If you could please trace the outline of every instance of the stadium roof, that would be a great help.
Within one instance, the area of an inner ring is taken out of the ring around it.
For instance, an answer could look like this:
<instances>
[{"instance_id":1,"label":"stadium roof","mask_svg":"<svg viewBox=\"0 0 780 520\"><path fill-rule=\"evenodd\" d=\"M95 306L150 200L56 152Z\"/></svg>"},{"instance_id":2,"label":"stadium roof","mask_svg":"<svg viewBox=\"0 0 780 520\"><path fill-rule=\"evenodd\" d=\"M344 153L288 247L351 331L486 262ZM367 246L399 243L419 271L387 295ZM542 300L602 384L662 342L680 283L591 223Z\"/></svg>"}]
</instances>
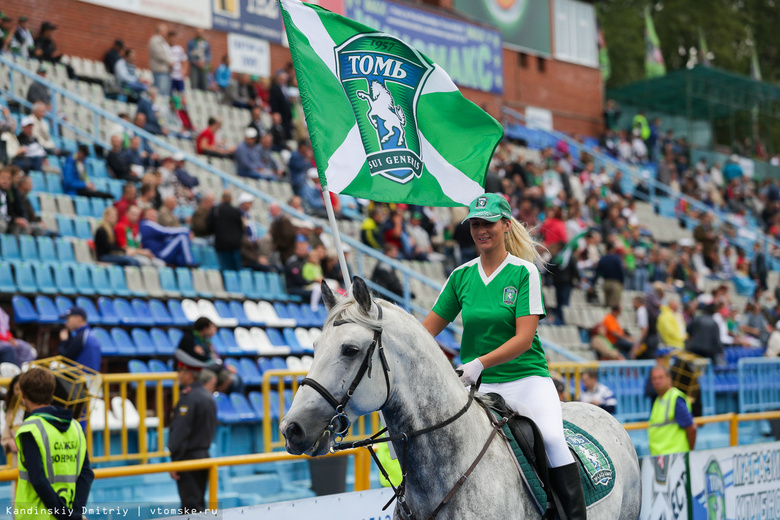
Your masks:
<instances>
[{"instance_id":1,"label":"stadium roof","mask_svg":"<svg viewBox=\"0 0 780 520\"><path fill-rule=\"evenodd\" d=\"M753 109L758 106L763 114L780 120L780 87L773 84L757 81L750 77L710 67L699 66L692 69L684 69L673 71L661 77L641 81L608 90L607 97L626 105L630 105L650 111L682 116L691 119L709 120L731 116L736 112Z\"/></svg>"}]
</instances>

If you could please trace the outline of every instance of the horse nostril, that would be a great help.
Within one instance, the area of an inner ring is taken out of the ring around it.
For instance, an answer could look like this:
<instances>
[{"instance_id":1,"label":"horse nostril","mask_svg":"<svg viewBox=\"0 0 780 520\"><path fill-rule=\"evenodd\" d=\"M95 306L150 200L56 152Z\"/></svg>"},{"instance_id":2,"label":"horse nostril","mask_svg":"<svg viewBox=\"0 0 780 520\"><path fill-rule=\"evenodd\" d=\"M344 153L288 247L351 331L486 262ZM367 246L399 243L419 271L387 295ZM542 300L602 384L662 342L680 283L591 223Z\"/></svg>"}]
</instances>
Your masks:
<instances>
[{"instance_id":1,"label":"horse nostril","mask_svg":"<svg viewBox=\"0 0 780 520\"><path fill-rule=\"evenodd\" d=\"M285 429L283 433L288 442L295 443L303 438L304 432L300 425L296 422L291 422Z\"/></svg>"}]
</instances>

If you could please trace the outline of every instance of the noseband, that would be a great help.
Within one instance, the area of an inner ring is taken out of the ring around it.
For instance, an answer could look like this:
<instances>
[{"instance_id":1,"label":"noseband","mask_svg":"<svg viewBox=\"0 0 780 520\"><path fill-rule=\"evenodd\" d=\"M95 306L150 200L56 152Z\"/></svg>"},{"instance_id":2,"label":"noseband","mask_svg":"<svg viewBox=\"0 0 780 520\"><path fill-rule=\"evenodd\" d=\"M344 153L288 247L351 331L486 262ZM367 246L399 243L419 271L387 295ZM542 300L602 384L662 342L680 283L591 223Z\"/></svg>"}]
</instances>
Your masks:
<instances>
[{"instance_id":1,"label":"noseband","mask_svg":"<svg viewBox=\"0 0 780 520\"><path fill-rule=\"evenodd\" d=\"M382 343L382 327L374 331L373 339L367 350L361 365L347 392L340 401L335 398L331 392L312 378L305 378L301 381L300 386L310 386L322 396L334 409L336 413L330 420L327 430L333 434L335 444L339 444L352 425L344 410L365 375L371 378L374 351L378 349L386 384L386 399L380 409L386 405L390 395L389 365L386 359ZM334 321L334 327L349 323L355 323L345 320ZM377 304L378 314L378 321L382 319L382 307Z\"/></svg>"}]
</instances>

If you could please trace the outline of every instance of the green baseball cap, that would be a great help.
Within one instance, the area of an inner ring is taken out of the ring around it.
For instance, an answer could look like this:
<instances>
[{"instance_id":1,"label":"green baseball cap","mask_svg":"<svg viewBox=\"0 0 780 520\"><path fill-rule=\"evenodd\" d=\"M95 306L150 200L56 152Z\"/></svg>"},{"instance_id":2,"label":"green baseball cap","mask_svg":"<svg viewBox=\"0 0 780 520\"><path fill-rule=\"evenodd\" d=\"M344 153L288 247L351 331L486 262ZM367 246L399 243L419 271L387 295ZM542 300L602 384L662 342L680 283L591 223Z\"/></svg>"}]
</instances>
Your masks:
<instances>
[{"instance_id":1,"label":"green baseball cap","mask_svg":"<svg viewBox=\"0 0 780 520\"><path fill-rule=\"evenodd\" d=\"M463 222L473 218L483 219L492 222L496 222L503 218L511 218L511 209L509 203L503 196L493 193L486 193L473 200L469 206L469 213Z\"/></svg>"}]
</instances>

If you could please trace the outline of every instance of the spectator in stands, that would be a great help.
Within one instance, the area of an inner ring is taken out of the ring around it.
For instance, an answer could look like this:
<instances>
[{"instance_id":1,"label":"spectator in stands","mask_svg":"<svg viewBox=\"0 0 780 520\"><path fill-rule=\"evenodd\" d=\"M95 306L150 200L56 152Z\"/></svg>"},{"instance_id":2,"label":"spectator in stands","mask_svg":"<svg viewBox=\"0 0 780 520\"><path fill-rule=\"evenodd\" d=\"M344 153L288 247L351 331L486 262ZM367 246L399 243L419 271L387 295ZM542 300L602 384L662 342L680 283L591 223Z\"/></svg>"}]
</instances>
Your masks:
<instances>
[{"instance_id":1,"label":"spectator in stands","mask_svg":"<svg viewBox=\"0 0 780 520\"><path fill-rule=\"evenodd\" d=\"M112 47L104 54L103 61L106 71L110 74L115 74L115 66L122 58L122 54L125 48L124 43L120 38L114 41Z\"/></svg>"},{"instance_id":2,"label":"spectator in stands","mask_svg":"<svg viewBox=\"0 0 780 520\"><path fill-rule=\"evenodd\" d=\"M251 119L248 125L249 128L253 128L257 131L257 135L261 137L268 133L267 129L266 129L262 119L263 110L260 105L256 105L252 108L251 115Z\"/></svg>"},{"instance_id":3,"label":"spectator in stands","mask_svg":"<svg viewBox=\"0 0 780 520\"><path fill-rule=\"evenodd\" d=\"M33 116L25 116L21 122L22 129L17 138L20 146L19 153L13 159L12 163L28 173L32 170L38 171L42 170L57 171L48 165L46 160L47 154L44 148L33 135L33 131L35 122Z\"/></svg>"},{"instance_id":4,"label":"spectator in stands","mask_svg":"<svg viewBox=\"0 0 780 520\"><path fill-rule=\"evenodd\" d=\"M171 195L163 199L163 203L159 210L158 217L158 223L163 226L173 228L182 226L179 218L175 213L177 206L177 201L175 196Z\"/></svg>"},{"instance_id":5,"label":"spectator in stands","mask_svg":"<svg viewBox=\"0 0 780 520\"><path fill-rule=\"evenodd\" d=\"M142 127L147 131L156 135L167 135L167 129L161 125L158 115L160 108L157 104L158 102L158 91L156 87L150 87L147 91L146 95L141 97L138 102L137 109L137 113L141 113L145 115L145 125Z\"/></svg>"},{"instance_id":6,"label":"spectator in stands","mask_svg":"<svg viewBox=\"0 0 780 520\"><path fill-rule=\"evenodd\" d=\"M128 209L126 214L123 218L119 219L115 229L115 236L118 247L124 249L126 253L136 259L143 265L152 265L158 267L164 267L165 263L162 259L156 258L150 250L143 247L141 243L140 226L141 210L138 206L134 205Z\"/></svg>"},{"instance_id":7,"label":"spectator in stands","mask_svg":"<svg viewBox=\"0 0 780 520\"><path fill-rule=\"evenodd\" d=\"M604 384L599 381L598 369L588 369L582 373L582 388L580 392L580 402L591 404L600 407L612 415L616 413L617 400L613 391Z\"/></svg>"},{"instance_id":8,"label":"spectator in stands","mask_svg":"<svg viewBox=\"0 0 780 520\"><path fill-rule=\"evenodd\" d=\"M37 357L37 351L27 342L22 339L14 337L10 329L10 319L7 313L0 308L0 362L9 362L21 367L22 364L35 360ZM6 431L11 425L8 421L8 415L6 415L6 424L2 436L4 448L7 440ZM10 400L6 400L6 413L10 411L8 405ZM10 392L12 392L13 384L8 387Z\"/></svg>"},{"instance_id":9,"label":"spectator in stands","mask_svg":"<svg viewBox=\"0 0 780 520\"><path fill-rule=\"evenodd\" d=\"M273 150L277 152L288 149L288 142L289 140L286 135L286 132L282 123L282 119L281 114L275 112L271 114L272 120L272 124L270 130L272 136Z\"/></svg>"},{"instance_id":10,"label":"spectator in stands","mask_svg":"<svg viewBox=\"0 0 780 520\"><path fill-rule=\"evenodd\" d=\"M196 150L198 154L214 157L223 158L231 158L236 147L227 148L222 141L217 141L217 134L222 125L221 120L215 117L208 118L208 126L198 136L196 142Z\"/></svg>"},{"instance_id":11,"label":"spectator in stands","mask_svg":"<svg viewBox=\"0 0 780 520\"><path fill-rule=\"evenodd\" d=\"M735 180L741 180L744 174L744 173L739 163L740 157L733 153L727 161L723 169L723 175L725 179L726 183L730 183Z\"/></svg>"},{"instance_id":12,"label":"spectator in stands","mask_svg":"<svg viewBox=\"0 0 780 520\"><path fill-rule=\"evenodd\" d=\"M287 88L289 81L289 75L284 71L278 71L274 77L273 84L270 91L270 97L269 101L271 113L279 113L281 120L281 124L284 130L284 140L292 139L292 105Z\"/></svg>"},{"instance_id":13,"label":"spectator in stands","mask_svg":"<svg viewBox=\"0 0 780 520\"><path fill-rule=\"evenodd\" d=\"M199 361L204 362L210 370L217 374L217 391L227 393L231 386L237 387L241 384L234 367L224 365L219 355L214 348L211 340L217 334L217 327L211 320L205 317L200 317L194 322L192 330L185 330L178 345L177 350L185 353Z\"/></svg>"},{"instance_id":14,"label":"spectator in stands","mask_svg":"<svg viewBox=\"0 0 780 520\"><path fill-rule=\"evenodd\" d=\"M764 348L768 341L772 329L761 311L760 304L751 301L746 304L742 318L739 325L739 331L745 334L744 338L750 347Z\"/></svg>"},{"instance_id":15,"label":"spectator in stands","mask_svg":"<svg viewBox=\"0 0 780 520\"><path fill-rule=\"evenodd\" d=\"M196 189L201 184L198 178L188 173L186 169L185 156L182 152L177 152L173 157L176 163L174 170L174 174L181 185L190 190Z\"/></svg>"},{"instance_id":16,"label":"spectator in stands","mask_svg":"<svg viewBox=\"0 0 780 520\"><path fill-rule=\"evenodd\" d=\"M12 187L12 170L8 167L3 167L0 171L0 233L10 233L13 229L13 222L15 215L16 202L14 196L14 191Z\"/></svg>"},{"instance_id":17,"label":"spectator in stands","mask_svg":"<svg viewBox=\"0 0 780 520\"><path fill-rule=\"evenodd\" d=\"M306 301L311 301L312 297L312 288L303 276L303 269L304 265L307 260L310 249L310 243L302 236L298 236L295 248L295 254L289 257L285 263L285 276L288 294L300 296Z\"/></svg>"},{"instance_id":18,"label":"spectator in stands","mask_svg":"<svg viewBox=\"0 0 780 520\"><path fill-rule=\"evenodd\" d=\"M184 79L188 72L188 60L186 51L178 43L178 36L176 31L170 30L167 39L170 46L170 50L173 61L171 71L171 93L183 93L185 89L185 84Z\"/></svg>"},{"instance_id":19,"label":"spectator in stands","mask_svg":"<svg viewBox=\"0 0 780 520\"><path fill-rule=\"evenodd\" d=\"M149 66L154 78L154 85L162 95L169 96L171 89L171 73L173 62L173 58L169 44L166 39L168 32L168 28L166 24L162 23L156 26L155 33L150 39L148 44L149 58Z\"/></svg>"},{"instance_id":20,"label":"spectator in stands","mask_svg":"<svg viewBox=\"0 0 780 520\"><path fill-rule=\"evenodd\" d=\"M767 347L764 355L767 357L780 357L780 321L776 321L774 329L770 335L767 343Z\"/></svg>"},{"instance_id":21,"label":"spectator in stands","mask_svg":"<svg viewBox=\"0 0 780 520\"><path fill-rule=\"evenodd\" d=\"M713 218L711 212L703 212L700 217L700 224L694 228L693 233L694 238L698 243L702 244L702 254L705 264L709 269L714 271L717 267L718 261L717 262L718 239L713 226Z\"/></svg>"},{"instance_id":22,"label":"spectator in stands","mask_svg":"<svg viewBox=\"0 0 780 520\"><path fill-rule=\"evenodd\" d=\"M314 167L313 151L310 144L307 140L301 140L298 145L298 149L290 155L289 168L290 182L292 186L293 193L300 196L305 185L308 171Z\"/></svg>"},{"instance_id":23,"label":"spectator in stands","mask_svg":"<svg viewBox=\"0 0 780 520\"><path fill-rule=\"evenodd\" d=\"M229 85L232 74L230 70L230 61L228 55L223 55L220 64L217 68L214 75L216 84L221 92L225 91Z\"/></svg>"},{"instance_id":24,"label":"spectator in stands","mask_svg":"<svg viewBox=\"0 0 780 520\"><path fill-rule=\"evenodd\" d=\"M9 50L13 53L26 58L30 56L34 52L35 44L31 31L28 26L28 16L20 16L18 20L18 24L9 43Z\"/></svg>"},{"instance_id":25,"label":"spectator in stands","mask_svg":"<svg viewBox=\"0 0 780 520\"><path fill-rule=\"evenodd\" d=\"M166 124L172 134L182 138L191 139L192 135L196 133L196 129L193 125L191 117L187 108L187 99L183 92L171 96L169 103L168 118Z\"/></svg>"},{"instance_id":26,"label":"spectator in stands","mask_svg":"<svg viewBox=\"0 0 780 520\"><path fill-rule=\"evenodd\" d=\"M686 325L684 318L680 310L680 303L677 295L671 294L667 296L667 304L661 306L659 315L657 321L657 328L661 343L668 347L681 349L685 348L685 342L687 338Z\"/></svg>"},{"instance_id":27,"label":"spectator in stands","mask_svg":"<svg viewBox=\"0 0 780 520\"><path fill-rule=\"evenodd\" d=\"M52 138L49 125L45 118L46 110L46 105L40 101L33 104L31 117L33 118L33 135L44 148L48 155L60 155L60 151L56 146Z\"/></svg>"},{"instance_id":28,"label":"spectator in stands","mask_svg":"<svg viewBox=\"0 0 780 520\"><path fill-rule=\"evenodd\" d=\"M245 73L239 73L230 82L223 95L222 104L228 105L239 108L250 109L255 105L254 90L251 85L249 75Z\"/></svg>"},{"instance_id":29,"label":"spectator in stands","mask_svg":"<svg viewBox=\"0 0 780 520\"><path fill-rule=\"evenodd\" d=\"M101 361L102 357L100 345L96 337L92 334L88 324L86 311L80 307L71 307L61 316L65 321L65 327L59 332L60 342L58 346L58 354L99 372L101 371Z\"/></svg>"},{"instance_id":30,"label":"spectator in stands","mask_svg":"<svg viewBox=\"0 0 780 520\"><path fill-rule=\"evenodd\" d=\"M158 258L169 264L180 267L194 267L195 263L191 252L190 235L190 229L185 227L173 228L167 228L160 225L157 221L158 214L156 209L148 208L143 211L139 228L142 245L148 249Z\"/></svg>"},{"instance_id":31,"label":"spectator in stands","mask_svg":"<svg viewBox=\"0 0 780 520\"><path fill-rule=\"evenodd\" d=\"M374 290L375 295L386 300L393 301L399 301L403 300L403 284L394 268L388 263L380 260L376 265L371 275L371 281L390 292L393 295L397 295L398 299L391 296ZM389 244L384 244L383 251L386 256L393 259L397 259L399 255L399 250L395 245Z\"/></svg>"},{"instance_id":32,"label":"spectator in stands","mask_svg":"<svg viewBox=\"0 0 780 520\"><path fill-rule=\"evenodd\" d=\"M561 242L565 244L568 240L567 234L566 225L563 219L563 209L558 206L552 206L547 209L544 221L539 229L539 233L543 240L544 246L548 248L553 244Z\"/></svg>"},{"instance_id":33,"label":"spectator in stands","mask_svg":"<svg viewBox=\"0 0 780 520\"><path fill-rule=\"evenodd\" d=\"M118 214L115 207L109 206L103 211L103 218L94 236L95 256L99 262L111 263L123 266L141 266L141 262L132 256L128 255L126 250L118 245L116 240L115 229L118 223Z\"/></svg>"},{"instance_id":34,"label":"spectator in stands","mask_svg":"<svg viewBox=\"0 0 780 520\"><path fill-rule=\"evenodd\" d=\"M695 448L697 428L691 413L691 402L685 394L672 385L671 373L667 367L659 364L651 370L651 384L657 395L653 404L648 431L649 447L651 455L656 456L687 452Z\"/></svg>"},{"instance_id":35,"label":"spectator in stands","mask_svg":"<svg viewBox=\"0 0 780 520\"><path fill-rule=\"evenodd\" d=\"M137 205L143 210L148 209L157 209L159 205L158 206L157 200L158 196L157 189L154 183L150 182L142 182L140 196L137 201Z\"/></svg>"},{"instance_id":36,"label":"spectator in stands","mask_svg":"<svg viewBox=\"0 0 780 520\"><path fill-rule=\"evenodd\" d=\"M114 203L114 205L117 210L119 222L121 221L131 206L137 206L137 189L135 183L131 182L127 182L123 186L122 194L119 200Z\"/></svg>"},{"instance_id":37,"label":"spectator in stands","mask_svg":"<svg viewBox=\"0 0 780 520\"><path fill-rule=\"evenodd\" d=\"M625 356L619 351L615 347L607 337L607 331L602 321L590 330L590 348L596 353L599 360L625 360Z\"/></svg>"},{"instance_id":38,"label":"spectator in stands","mask_svg":"<svg viewBox=\"0 0 780 520\"><path fill-rule=\"evenodd\" d=\"M89 154L89 150L86 145L80 144L76 152L68 157L65 162L62 173L63 181L63 189L66 194L72 196L80 196L101 198L113 200L113 195L105 192L97 191L93 183L89 179L85 162Z\"/></svg>"},{"instance_id":39,"label":"spectator in stands","mask_svg":"<svg viewBox=\"0 0 780 520\"><path fill-rule=\"evenodd\" d=\"M304 185L301 191L300 195L307 213L320 217L327 218L327 212L318 172L315 168L310 168L307 174L308 180ZM337 218L341 218L340 203L337 194L330 194L334 212ZM405 235L407 239L409 235Z\"/></svg>"},{"instance_id":40,"label":"spectator in stands","mask_svg":"<svg viewBox=\"0 0 780 520\"><path fill-rule=\"evenodd\" d=\"M136 134L130 140L130 146L124 152L126 159L130 166L131 171L137 175L142 176L145 170L153 167L157 163L156 159L157 155L153 153L147 143Z\"/></svg>"},{"instance_id":41,"label":"spectator in stands","mask_svg":"<svg viewBox=\"0 0 780 520\"><path fill-rule=\"evenodd\" d=\"M580 273L575 260L576 254L576 250L566 250L566 244L562 242L551 244L549 250L551 255L551 259L548 268L555 290L556 298L555 319L557 324L564 324L563 309L569 306L571 292L580 278Z\"/></svg>"},{"instance_id":42,"label":"spectator in stands","mask_svg":"<svg viewBox=\"0 0 780 520\"><path fill-rule=\"evenodd\" d=\"M46 224L37 216L28 196L33 188L32 180L28 175L24 175L19 181L16 188L14 196L17 205L14 219L13 220L13 228L15 233L25 233L35 235L56 235L48 230Z\"/></svg>"},{"instance_id":43,"label":"spectator in stands","mask_svg":"<svg viewBox=\"0 0 780 520\"><path fill-rule=\"evenodd\" d=\"M51 110L51 94L48 88L42 83L38 81L33 81L30 85L27 92L26 99L31 104L38 102L42 102L46 105L47 110ZM37 70L37 75L45 80L47 71L45 66L41 64Z\"/></svg>"},{"instance_id":44,"label":"spectator in stands","mask_svg":"<svg viewBox=\"0 0 780 520\"><path fill-rule=\"evenodd\" d=\"M762 241L758 240L753 244L753 256L750 265L750 276L756 283L758 288L765 291L768 290L767 278L768 274L767 260L762 248Z\"/></svg>"},{"instance_id":45,"label":"spectator in stands","mask_svg":"<svg viewBox=\"0 0 780 520\"><path fill-rule=\"evenodd\" d=\"M208 221L208 226L214 237L214 245L221 270L230 270L237 271L241 269L241 244L244 231L244 223L240 210L232 205L232 194L226 190L222 197L221 204L213 208Z\"/></svg>"},{"instance_id":46,"label":"spectator in stands","mask_svg":"<svg viewBox=\"0 0 780 520\"><path fill-rule=\"evenodd\" d=\"M135 63L135 51L129 48L124 50L123 57L118 60L114 66L114 74L119 84L120 88L128 90L137 95L147 91L148 85L140 80L140 76L138 75Z\"/></svg>"},{"instance_id":47,"label":"spectator in stands","mask_svg":"<svg viewBox=\"0 0 780 520\"><path fill-rule=\"evenodd\" d=\"M296 245L296 230L290 218L282 212L281 208L277 203L273 203L269 207L269 211L272 218L269 231L274 248L279 254L282 263L286 262L287 259L294 254Z\"/></svg>"},{"instance_id":48,"label":"spectator in stands","mask_svg":"<svg viewBox=\"0 0 780 520\"><path fill-rule=\"evenodd\" d=\"M657 326L657 320L655 315L652 320L643 296L635 296L633 300L633 305L636 317L636 323L640 336L636 349L631 357L637 359L655 359L659 341Z\"/></svg>"},{"instance_id":49,"label":"spectator in stands","mask_svg":"<svg viewBox=\"0 0 780 520\"><path fill-rule=\"evenodd\" d=\"M235 151L234 158L236 165L236 174L242 177L246 177L256 179L274 179L263 166L260 154L260 149L258 143L258 133L256 129L248 126L245 130L245 139L237 147Z\"/></svg>"},{"instance_id":50,"label":"spectator in stands","mask_svg":"<svg viewBox=\"0 0 780 520\"><path fill-rule=\"evenodd\" d=\"M604 278L604 283L603 287L604 295L604 305L608 307L619 307L621 303L624 279L624 269L622 260L619 254L619 247L616 241L610 241L607 254L601 257L598 262L595 273L592 280L594 286L598 278Z\"/></svg>"},{"instance_id":51,"label":"spectator in stands","mask_svg":"<svg viewBox=\"0 0 780 520\"><path fill-rule=\"evenodd\" d=\"M0 11L0 50L5 51L10 49L10 45L13 38L13 19L7 16L4 12Z\"/></svg>"},{"instance_id":52,"label":"spectator in stands","mask_svg":"<svg viewBox=\"0 0 780 520\"><path fill-rule=\"evenodd\" d=\"M59 62L62 57L61 53L57 52L56 44L52 38L53 31L57 29L57 26L45 20L42 24L38 35L34 42L33 57L43 61L48 61L54 63ZM72 78L72 75L68 75Z\"/></svg>"},{"instance_id":53,"label":"spectator in stands","mask_svg":"<svg viewBox=\"0 0 780 520\"><path fill-rule=\"evenodd\" d=\"M612 307L605 316L602 322L606 332L605 334L610 343L625 357L629 357L634 350L635 344L631 337L622 327L619 322L619 318L622 312L620 305Z\"/></svg>"},{"instance_id":54,"label":"spectator in stands","mask_svg":"<svg viewBox=\"0 0 780 520\"><path fill-rule=\"evenodd\" d=\"M723 357L724 350L722 340L723 336L719 325L714 318L717 309L711 297L707 298L701 297L700 301L703 307L701 314L697 316L688 324L687 329L688 338L686 342L686 350L698 355L710 358L714 363L721 364L725 361Z\"/></svg>"},{"instance_id":55,"label":"spectator in stands","mask_svg":"<svg viewBox=\"0 0 780 520\"><path fill-rule=\"evenodd\" d=\"M141 179L136 173L131 170L131 164L128 156L123 149L122 144L122 136L114 134L111 138L111 149L106 158L106 163L109 170L115 179L123 180L131 182L136 182Z\"/></svg>"},{"instance_id":56,"label":"spectator in stands","mask_svg":"<svg viewBox=\"0 0 780 520\"><path fill-rule=\"evenodd\" d=\"M201 90L207 90L208 86L208 74L210 70L212 57L210 44L204 37L203 29L197 27L194 38L187 43L187 55L190 65L190 72L191 88ZM223 64L225 62L223 57Z\"/></svg>"},{"instance_id":57,"label":"spectator in stands","mask_svg":"<svg viewBox=\"0 0 780 520\"><path fill-rule=\"evenodd\" d=\"M383 226L386 219L386 213L383 207L376 204L369 217L364 220L361 226L361 241L365 244L375 249L383 249L385 243L382 231Z\"/></svg>"},{"instance_id":58,"label":"spectator in stands","mask_svg":"<svg viewBox=\"0 0 780 520\"><path fill-rule=\"evenodd\" d=\"M213 235L208 224L209 217L214 206L215 201L215 197L213 193L206 193L202 198L198 207L194 212L191 218L190 224L194 237L201 239L207 239Z\"/></svg>"}]
</instances>

